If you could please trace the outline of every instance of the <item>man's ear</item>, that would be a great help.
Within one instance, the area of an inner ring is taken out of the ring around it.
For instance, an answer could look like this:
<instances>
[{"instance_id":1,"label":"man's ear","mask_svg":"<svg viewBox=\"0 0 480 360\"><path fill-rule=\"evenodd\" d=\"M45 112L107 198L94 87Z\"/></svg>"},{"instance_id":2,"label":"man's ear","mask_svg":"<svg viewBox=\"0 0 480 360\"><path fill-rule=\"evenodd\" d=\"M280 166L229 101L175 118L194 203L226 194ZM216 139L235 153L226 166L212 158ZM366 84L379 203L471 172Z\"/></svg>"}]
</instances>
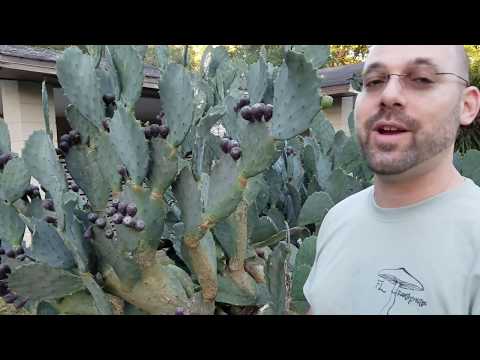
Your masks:
<instances>
[{"instance_id":1,"label":"man's ear","mask_svg":"<svg viewBox=\"0 0 480 360\"><path fill-rule=\"evenodd\" d=\"M462 110L460 116L460 124L464 126L470 125L475 119L480 109L480 91L477 87L471 86L464 90L463 97Z\"/></svg>"}]
</instances>

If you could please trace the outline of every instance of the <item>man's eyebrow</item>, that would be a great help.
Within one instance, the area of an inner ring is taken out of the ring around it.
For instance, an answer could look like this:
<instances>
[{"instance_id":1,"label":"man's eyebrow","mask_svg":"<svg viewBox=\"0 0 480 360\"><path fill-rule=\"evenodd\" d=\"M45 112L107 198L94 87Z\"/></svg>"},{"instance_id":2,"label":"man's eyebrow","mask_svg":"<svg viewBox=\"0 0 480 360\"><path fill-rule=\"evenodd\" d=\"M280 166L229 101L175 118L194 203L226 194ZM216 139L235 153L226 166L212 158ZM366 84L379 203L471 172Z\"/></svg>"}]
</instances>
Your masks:
<instances>
[{"instance_id":1,"label":"man's eyebrow","mask_svg":"<svg viewBox=\"0 0 480 360\"><path fill-rule=\"evenodd\" d=\"M423 65L427 66L432 67L434 71L438 72L438 66L434 63L432 59L428 58L415 58L407 63L407 68L413 66L418 66ZM371 64L363 71L362 76L364 76L373 71L380 69L384 69L386 68L385 64L384 64L380 62L375 62Z\"/></svg>"},{"instance_id":2,"label":"man's eyebrow","mask_svg":"<svg viewBox=\"0 0 480 360\"><path fill-rule=\"evenodd\" d=\"M431 58L417 58L412 61L408 63L407 68L408 66L417 65L425 65L431 67L436 71L438 72L438 67Z\"/></svg>"},{"instance_id":3,"label":"man's eyebrow","mask_svg":"<svg viewBox=\"0 0 480 360\"><path fill-rule=\"evenodd\" d=\"M378 62L374 62L376 63L369 64L367 68L365 68L362 74L362 76L364 76L373 71L380 69L384 69L387 67L382 63Z\"/></svg>"}]
</instances>

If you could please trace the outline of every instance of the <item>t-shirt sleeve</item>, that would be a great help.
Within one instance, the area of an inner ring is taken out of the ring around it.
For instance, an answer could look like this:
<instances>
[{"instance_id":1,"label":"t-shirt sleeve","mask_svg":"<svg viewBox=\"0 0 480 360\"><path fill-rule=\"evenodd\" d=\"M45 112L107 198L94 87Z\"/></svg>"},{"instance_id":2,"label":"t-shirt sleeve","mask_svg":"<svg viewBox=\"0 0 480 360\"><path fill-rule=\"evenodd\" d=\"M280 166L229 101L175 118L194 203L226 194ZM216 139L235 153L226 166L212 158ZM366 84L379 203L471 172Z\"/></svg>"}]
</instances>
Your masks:
<instances>
[{"instance_id":1,"label":"t-shirt sleeve","mask_svg":"<svg viewBox=\"0 0 480 360\"><path fill-rule=\"evenodd\" d=\"M471 277L470 288L469 315L480 315L480 262L477 258L476 264L474 266L473 271Z\"/></svg>"},{"instance_id":2,"label":"t-shirt sleeve","mask_svg":"<svg viewBox=\"0 0 480 360\"><path fill-rule=\"evenodd\" d=\"M309 274L303 288L304 295L308 303L312 305L313 290L313 286L316 282L317 274L318 262L319 256L321 252L322 246L326 239L326 236L328 224L328 219L331 215L331 213L327 213L320 227L318 235L316 241L316 250L315 259Z\"/></svg>"}]
</instances>

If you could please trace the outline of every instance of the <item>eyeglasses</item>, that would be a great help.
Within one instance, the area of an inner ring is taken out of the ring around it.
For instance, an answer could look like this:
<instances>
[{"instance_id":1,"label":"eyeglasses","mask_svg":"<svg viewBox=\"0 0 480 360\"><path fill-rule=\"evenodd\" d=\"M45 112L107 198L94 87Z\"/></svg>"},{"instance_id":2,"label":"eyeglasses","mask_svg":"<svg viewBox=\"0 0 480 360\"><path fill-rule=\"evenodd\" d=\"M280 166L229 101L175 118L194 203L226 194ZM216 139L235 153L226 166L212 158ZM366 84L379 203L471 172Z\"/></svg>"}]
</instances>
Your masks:
<instances>
[{"instance_id":1,"label":"eyeglasses","mask_svg":"<svg viewBox=\"0 0 480 360\"><path fill-rule=\"evenodd\" d=\"M413 71L407 74L389 74L374 72L369 73L362 77L362 90L372 93L382 91L386 86L392 75L398 76L401 84L404 89L411 90L428 90L435 86L440 80L439 76L444 75L451 75L457 77L466 83L466 87L470 86L469 82L462 77L454 73L444 72Z\"/></svg>"}]
</instances>

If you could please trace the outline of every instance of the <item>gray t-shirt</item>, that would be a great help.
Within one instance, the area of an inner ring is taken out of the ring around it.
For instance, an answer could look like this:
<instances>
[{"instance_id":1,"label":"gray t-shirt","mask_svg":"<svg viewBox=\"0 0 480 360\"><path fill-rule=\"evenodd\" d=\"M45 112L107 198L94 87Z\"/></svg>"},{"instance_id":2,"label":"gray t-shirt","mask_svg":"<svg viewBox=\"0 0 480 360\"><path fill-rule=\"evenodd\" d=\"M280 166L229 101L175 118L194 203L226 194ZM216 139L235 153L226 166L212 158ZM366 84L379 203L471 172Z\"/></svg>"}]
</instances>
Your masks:
<instances>
[{"instance_id":1,"label":"gray t-shirt","mask_svg":"<svg viewBox=\"0 0 480 360\"><path fill-rule=\"evenodd\" d=\"M470 178L465 178L464 183L452 189L411 205L398 208L380 208L375 201L372 186L349 197L334 206L325 218L318 233L315 262L304 286L304 293L313 314L480 314L480 188Z\"/></svg>"}]
</instances>

